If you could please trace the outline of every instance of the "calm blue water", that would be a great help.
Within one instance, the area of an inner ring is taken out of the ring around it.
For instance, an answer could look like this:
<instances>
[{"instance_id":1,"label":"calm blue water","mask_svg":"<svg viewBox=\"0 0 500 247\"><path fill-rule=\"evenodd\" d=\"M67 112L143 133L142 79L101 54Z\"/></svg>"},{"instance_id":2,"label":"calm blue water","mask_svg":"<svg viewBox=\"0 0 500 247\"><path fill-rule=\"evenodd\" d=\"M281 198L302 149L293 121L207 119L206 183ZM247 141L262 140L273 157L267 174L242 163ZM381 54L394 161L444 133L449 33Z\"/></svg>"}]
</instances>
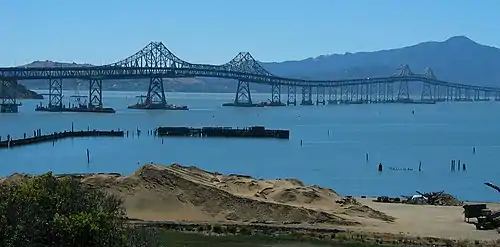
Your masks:
<instances>
[{"instance_id":1,"label":"calm blue water","mask_svg":"<svg viewBox=\"0 0 500 247\"><path fill-rule=\"evenodd\" d=\"M23 133L32 134L34 129L41 128L44 133L70 129L72 121L76 129L120 129L133 131L138 128L144 131L141 136L118 139L77 139L37 145L0 151L0 176L5 176L15 172L40 173L52 170L57 173L82 172L119 172L128 175L145 163L171 164L175 162L186 165L193 165L217 172L247 174L263 178L295 177L312 184L331 187L343 195L388 195L393 196L414 194L415 190L426 191L445 190L467 200L499 200L500 194L482 184L487 181L500 184L500 131L497 126L500 121L500 103L491 102L471 103L445 103L433 105L347 105L279 107L275 108L223 108L220 103L232 101L234 94L192 94L168 93L169 103L189 105L191 111L153 111L127 110L126 106L135 103L135 92L104 92L105 104L118 110L116 114L42 113L33 110L38 101L25 101L18 114L0 114L0 135L4 138L8 134L14 137L22 137ZM161 126L204 126L209 125L243 127L253 125L264 125L269 128L291 129L290 141L276 140L167 138L163 142L146 134L146 130ZM450 159L459 159L467 164L467 172L450 172ZM415 171L389 171L389 167L413 167ZM269 95L253 94L254 101L266 99ZM386 169L380 175L376 168L381 161ZM91 152L91 164L87 165L86 148ZM421 160L423 172L416 171ZM365 153L369 153L369 162L365 160ZM472 147L476 147L476 154L472 154Z\"/></svg>"}]
</instances>

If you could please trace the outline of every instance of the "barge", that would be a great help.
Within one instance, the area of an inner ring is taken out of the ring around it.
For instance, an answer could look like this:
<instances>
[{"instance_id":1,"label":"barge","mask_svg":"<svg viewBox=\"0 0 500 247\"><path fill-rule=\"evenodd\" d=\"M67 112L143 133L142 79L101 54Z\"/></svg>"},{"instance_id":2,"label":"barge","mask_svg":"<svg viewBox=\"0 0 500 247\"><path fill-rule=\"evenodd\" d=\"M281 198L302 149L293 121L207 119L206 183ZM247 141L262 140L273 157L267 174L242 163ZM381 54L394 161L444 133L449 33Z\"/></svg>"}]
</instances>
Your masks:
<instances>
[{"instance_id":1,"label":"barge","mask_svg":"<svg viewBox=\"0 0 500 247\"><path fill-rule=\"evenodd\" d=\"M199 128L185 127L158 127L156 130L156 134L161 137L162 136L191 137L226 137L249 138L268 138L285 139L289 139L289 130L275 130L267 129L263 126L251 126L253 127L243 128L221 127L203 127Z\"/></svg>"},{"instance_id":2,"label":"barge","mask_svg":"<svg viewBox=\"0 0 500 247\"><path fill-rule=\"evenodd\" d=\"M232 102L230 103L223 103L222 106L239 107L263 107L265 106L261 104L249 103L244 103Z\"/></svg>"},{"instance_id":3,"label":"barge","mask_svg":"<svg viewBox=\"0 0 500 247\"><path fill-rule=\"evenodd\" d=\"M53 107L55 106L50 107L42 106L40 105L35 108L35 111L50 112L83 112L104 113L115 113L115 110L112 108L105 108L89 107L85 105L81 105L76 107Z\"/></svg>"},{"instance_id":4,"label":"barge","mask_svg":"<svg viewBox=\"0 0 500 247\"><path fill-rule=\"evenodd\" d=\"M128 109L135 109L154 110L189 110L188 106L180 105L168 104L165 102L161 103L154 102L146 95L141 95L135 97L139 99L138 100L137 103L133 105L128 106Z\"/></svg>"}]
</instances>

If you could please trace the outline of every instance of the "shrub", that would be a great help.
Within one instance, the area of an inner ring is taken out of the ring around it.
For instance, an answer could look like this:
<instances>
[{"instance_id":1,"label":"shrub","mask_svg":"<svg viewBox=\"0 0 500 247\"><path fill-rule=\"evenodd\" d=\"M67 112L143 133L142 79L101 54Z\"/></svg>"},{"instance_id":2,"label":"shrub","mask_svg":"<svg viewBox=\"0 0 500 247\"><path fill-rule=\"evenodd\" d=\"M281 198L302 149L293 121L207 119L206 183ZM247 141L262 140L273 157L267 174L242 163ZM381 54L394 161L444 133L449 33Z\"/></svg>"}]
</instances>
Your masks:
<instances>
[{"instance_id":1,"label":"shrub","mask_svg":"<svg viewBox=\"0 0 500 247\"><path fill-rule=\"evenodd\" d=\"M19 182L6 182L0 185L0 246L10 247L19 246L76 246L100 246L104 247L141 246L149 242L152 235L145 230L132 227L126 220L126 215L120 199L97 189L91 188L83 184L78 180L70 177L56 178L50 173L26 179Z\"/></svg>"}]
</instances>

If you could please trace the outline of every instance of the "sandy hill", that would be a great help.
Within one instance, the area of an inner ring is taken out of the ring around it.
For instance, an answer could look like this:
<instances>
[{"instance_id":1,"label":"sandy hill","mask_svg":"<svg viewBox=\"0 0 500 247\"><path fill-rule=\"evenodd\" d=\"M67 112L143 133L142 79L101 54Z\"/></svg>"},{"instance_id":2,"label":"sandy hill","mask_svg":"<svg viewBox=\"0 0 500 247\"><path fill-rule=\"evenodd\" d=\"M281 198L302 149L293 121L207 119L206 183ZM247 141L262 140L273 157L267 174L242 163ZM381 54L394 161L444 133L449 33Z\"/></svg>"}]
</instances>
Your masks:
<instances>
[{"instance_id":1,"label":"sandy hill","mask_svg":"<svg viewBox=\"0 0 500 247\"><path fill-rule=\"evenodd\" d=\"M170 166L146 165L128 177L117 174L98 174L68 175L81 179L84 183L101 188L121 196L130 218L149 220L223 221L286 223L321 223L339 225L359 225L358 218L389 222L394 219L390 216L360 204L353 200L345 200L333 190L312 186L307 186L295 179L263 180L241 175L225 175L217 173L208 172L195 167L186 167L175 164ZM22 175L13 175L6 180L22 179Z\"/></svg>"}]
</instances>

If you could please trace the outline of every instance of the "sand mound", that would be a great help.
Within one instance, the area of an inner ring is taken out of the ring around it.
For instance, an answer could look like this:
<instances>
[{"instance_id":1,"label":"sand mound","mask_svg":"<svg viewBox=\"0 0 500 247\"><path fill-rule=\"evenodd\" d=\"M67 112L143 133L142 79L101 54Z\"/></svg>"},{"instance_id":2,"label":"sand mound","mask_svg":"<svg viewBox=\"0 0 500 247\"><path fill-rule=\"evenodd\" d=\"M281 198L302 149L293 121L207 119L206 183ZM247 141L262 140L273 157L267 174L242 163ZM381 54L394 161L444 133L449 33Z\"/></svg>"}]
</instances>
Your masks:
<instances>
[{"instance_id":1,"label":"sand mound","mask_svg":"<svg viewBox=\"0 0 500 247\"><path fill-rule=\"evenodd\" d=\"M214 173L209 173L193 167L181 167L177 165L166 167L151 165L146 165L129 177L118 177L103 179L102 175L85 177L83 182L121 192L128 212L132 218L175 220L226 220L256 222L292 222L323 223L349 225L357 224L355 222L346 220L338 216L323 212L281 204L270 203L232 194L227 191L217 188L215 184L220 184L220 180L213 176L221 176Z\"/></svg>"},{"instance_id":2,"label":"sand mound","mask_svg":"<svg viewBox=\"0 0 500 247\"><path fill-rule=\"evenodd\" d=\"M118 174L63 175L74 177L91 186L105 189L122 197L129 217L147 220L178 220L201 221L228 221L253 222L296 223L322 223L340 225L354 225L358 224L354 217L366 217L388 221L392 220L388 216L363 205L351 205L347 207L337 202L341 197L335 191L315 186L307 186L297 179L287 179L267 180L257 179L247 176L234 174L226 175L204 171L195 167L186 167L175 164L170 166L145 165L130 176L122 176ZM22 179L24 175L17 174L6 180L15 180Z\"/></svg>"}]
</instances>

